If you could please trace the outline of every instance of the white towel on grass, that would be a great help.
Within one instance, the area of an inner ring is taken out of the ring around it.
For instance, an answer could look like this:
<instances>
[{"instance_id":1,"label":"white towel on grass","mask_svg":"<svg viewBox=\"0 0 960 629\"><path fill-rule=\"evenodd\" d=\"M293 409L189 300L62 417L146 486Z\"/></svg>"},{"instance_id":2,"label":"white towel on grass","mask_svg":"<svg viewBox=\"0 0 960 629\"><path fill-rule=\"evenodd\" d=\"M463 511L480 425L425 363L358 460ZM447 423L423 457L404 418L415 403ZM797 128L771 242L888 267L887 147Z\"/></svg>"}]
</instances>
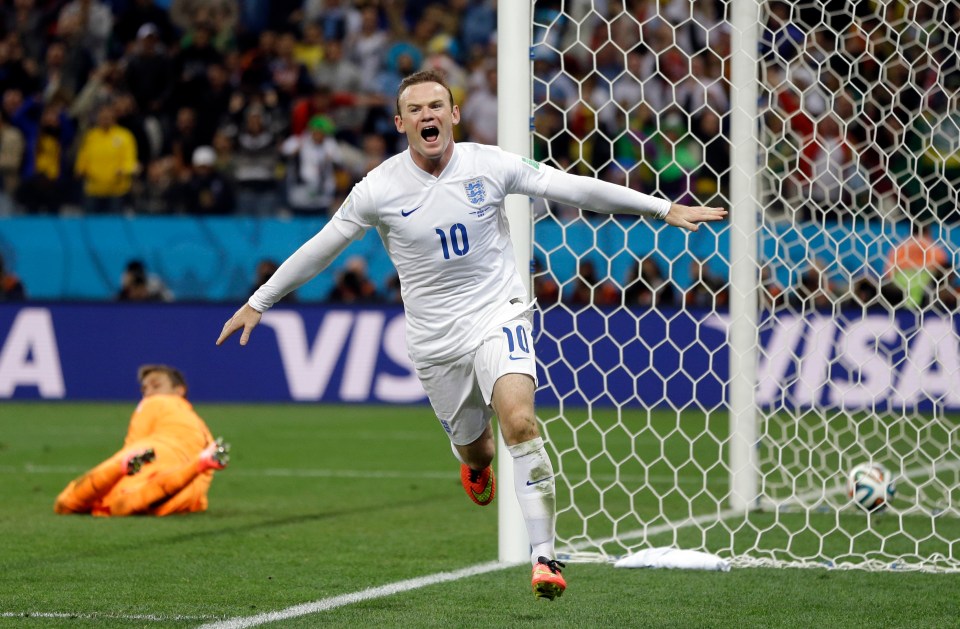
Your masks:
<instances>
[{"instance_id":1,"label":"white towel on grass","mask_svg":"<svg viewBox=\"0 0 960 629\"><path fill-rule=\"evenodd\" d=\"M646 549L622 558L615 562L614 567L619 568L665 568L702 570L728 572L731 568L728 561L712 554L699 551L661 547Z\"/></svg>"}]
</instances>

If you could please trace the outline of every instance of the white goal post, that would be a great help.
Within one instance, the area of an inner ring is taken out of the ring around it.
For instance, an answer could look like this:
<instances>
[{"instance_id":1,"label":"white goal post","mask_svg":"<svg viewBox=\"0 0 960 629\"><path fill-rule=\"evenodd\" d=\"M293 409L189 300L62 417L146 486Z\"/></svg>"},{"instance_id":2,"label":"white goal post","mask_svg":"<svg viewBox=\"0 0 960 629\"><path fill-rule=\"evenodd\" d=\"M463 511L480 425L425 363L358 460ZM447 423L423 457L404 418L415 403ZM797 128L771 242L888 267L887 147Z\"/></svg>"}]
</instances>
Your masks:
<instances>
[{"instance_id":1,"label":"white goal post","mask_svg":"<svg viewBox=\"0 0 960 629\"><path fill-rule=\"evenodd\" d=\"M498 0L498 143L505 149L579 174L598 177L682 202L726 206L731 220L691 233L629 216L608 216L508 196L507 211L519 268L532 268L528 289L538 300L535 328L539 370L538 415L557 472L558 552L568 560L608 561L648 547L672 546L716 553L738 565L960 571L960 316L958 310L960 251L960 66L956 14L942 2L794 3L771 0ZM500 561L523 562L529 545L513 492L511 460L502 443L498 453ZM860 463L879 463L893 472L896 491L884 510L866 511L847 495L848 472Z\"/></svg>"}]
</instances>

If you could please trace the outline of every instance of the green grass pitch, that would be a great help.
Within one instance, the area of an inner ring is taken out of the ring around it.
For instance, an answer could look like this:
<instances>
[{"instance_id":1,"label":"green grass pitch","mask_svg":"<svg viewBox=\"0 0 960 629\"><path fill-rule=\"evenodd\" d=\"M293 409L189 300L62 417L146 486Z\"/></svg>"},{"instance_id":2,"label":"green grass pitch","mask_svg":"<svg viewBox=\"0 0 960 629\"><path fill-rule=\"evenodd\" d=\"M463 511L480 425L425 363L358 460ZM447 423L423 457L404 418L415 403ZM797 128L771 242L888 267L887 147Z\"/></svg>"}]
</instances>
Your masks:
<instances>
[{"instance_id":1,"label":"green grass pitch","mask_svg":"<svg viewBox=\"0 0 960 629\"><path fill-rule=\"evenodd\" d=\"M491 561L496 558L497 508L477 508L463 493L446 439L427 407L373 407L298 405L197 405L213 431L233 444L231 467L215 476L208 513L164 518L97 518L53 515L53 498L70 479L112 453L120 445L133 404L36 403L0 404L0 627L195 627L204 623L258 614ZM568 565L568 593L553 603L535 600L530 592L529 568L521 566L343 606L266 626L293 627L905 627L956 627L960 616L960 575L784 569L735 569L728 574L657 570L619 570L605 564Z\"/></svg>"}]
</instances>

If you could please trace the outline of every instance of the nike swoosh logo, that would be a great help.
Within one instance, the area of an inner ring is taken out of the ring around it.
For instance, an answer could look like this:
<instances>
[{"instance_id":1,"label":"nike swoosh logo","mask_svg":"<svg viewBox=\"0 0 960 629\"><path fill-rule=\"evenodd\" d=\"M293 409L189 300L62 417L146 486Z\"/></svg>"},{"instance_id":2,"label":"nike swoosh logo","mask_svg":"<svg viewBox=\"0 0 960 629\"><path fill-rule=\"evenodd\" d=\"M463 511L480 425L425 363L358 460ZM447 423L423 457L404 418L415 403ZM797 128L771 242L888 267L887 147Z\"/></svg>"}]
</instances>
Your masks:
<instances>
[{"instance_id":1,"label":"nike swoosh logo","mask_svg":"<svg viewBox=\"0 0 960 629\"><path fill-rule=\"evenodd\" d=\"M401 216L406 217L412 214L423 207L423 204L420 205L408 211L404 210L401 210Z\"/></svg>"},{"instance_id":2,"label":"nike swoosh logo","mask_svg":"<svg viewBox=\"0 0 960 629\"><path fill-rule=\"evenodd\" d=\"M528 486L534 485L551 479L552 477L551 475L550 477L546 477L535 481L527 481L526 484Z\"/></svg>"},{"instance_id":3,"label":"nike swoosh logo","mask_svg":"<svg viewBox=\"0 0 960 629\"><path fill-rule=\"evenodd\" d=\"M526 356L516 356L510 355L508 356L510 360L523 360L529 358Z\"/></svg>"}]
</instances>

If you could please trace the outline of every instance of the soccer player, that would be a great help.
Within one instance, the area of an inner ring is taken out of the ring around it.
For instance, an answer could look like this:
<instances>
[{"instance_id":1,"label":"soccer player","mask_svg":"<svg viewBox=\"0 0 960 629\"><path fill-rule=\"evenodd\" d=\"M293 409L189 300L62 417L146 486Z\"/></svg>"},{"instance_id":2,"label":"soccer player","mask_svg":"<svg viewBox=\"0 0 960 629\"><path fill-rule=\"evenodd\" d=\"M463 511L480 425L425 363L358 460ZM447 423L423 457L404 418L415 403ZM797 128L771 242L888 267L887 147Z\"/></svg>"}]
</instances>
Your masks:
<instances>
[{"instance_id":1,"label":"soccer player","mask_svg":"<svg viewBox=\"0 0 960 629\"><path fill-rule=\"evenodd\" d=\"M406 315L408 351L433 408L461 464L461 481L469 497L479 505L489 504L495 493L495 478L490 466L496 449L490 419L495 415L514 463L516 491L531 543L532 583L535 596L553 600L567 588L555 554L555 489L553 468L540 435L534 411L534 397L537 381L530 312L532 304L517 269L502 203L508 193L536 196L599 212L635 214L663 219L670 224L696 231L699 222L722 220L726 210L675 204L592 178L575 176L491 146L453 141L453 127L460 122L460 112L442 75L425 70L404 78L397 92L395 127L406 136L410 149L385 161L358 183L326 226L281 265L277 272L224 324L217 345L241 329L240 345L246 344L263 311L326 268L346 247L372 227L377 230L398 272Z\"/></svg>"},{"instance_id":2,"label":"soccer player","mask_svg":"<svg viewBox=\"0 0 960 629\"><path fill-rule=\"evenodd\" d=\"M108 459L69 483L56 499L54 511L59 514L91 513L96 516L152 515L161 516L177 513L205 511L208 505L207 494L215 470L223 469L228 463L229 446L220 439L214 440L208 428L186 399L187 384L180 370L164 365L145 365L138 370L138 377L143 397L132 415L123 448Z\"/></svg>"}]
</instances>

